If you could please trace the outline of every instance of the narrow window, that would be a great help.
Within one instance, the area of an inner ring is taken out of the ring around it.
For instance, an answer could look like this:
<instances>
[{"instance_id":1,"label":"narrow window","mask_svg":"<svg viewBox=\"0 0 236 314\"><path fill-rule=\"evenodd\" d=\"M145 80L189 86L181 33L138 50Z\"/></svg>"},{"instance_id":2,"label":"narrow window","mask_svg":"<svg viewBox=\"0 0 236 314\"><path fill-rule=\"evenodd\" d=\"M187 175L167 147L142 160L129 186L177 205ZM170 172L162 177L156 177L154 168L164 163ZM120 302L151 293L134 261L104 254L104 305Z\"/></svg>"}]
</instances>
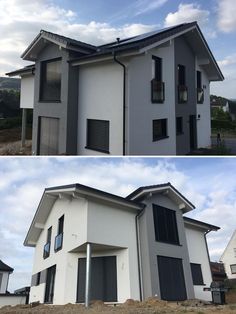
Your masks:
<instances>
[{"instance_id":1,"label":"narrow window","mask_svg":"<svg viewBox=\"0 0 236 314\"><path fill-rule=\"evenodd\" d=\"M201 266L201 264L190 263L192 276L193 281L193 285L204 285L202 273Z\"/></svg>"},{"instance_id":2,"label":"narrow window","mask_svg":"<svg viewBox=\"0 0 236 314\"><path fill-rule=\"evenodd\" d=\"M167 132L167 119L160 119L158 120L153 120L153 141L157 141L168 137Z\"/></svg>"},{"instance_id":3,"label":"narrow window","mask_svg":"<svg viewBox=\"0 0 236 314\"><path fill-rule=\"evenodd\" d=\"M160 206L153 204L153 216L154 220L155 236L156 241L168 243L173 244L179 244L179 239L177 225L176 216L176 212L173 210Z\"/></svg>"},{"instance_id":4,"label":"narrow window","mask_svg":"<svg viewBox=\"0 0 236 314\"><path fill-rule=\"evenodd\" d=\"M231 271L232 274L236 274L236 264L232 264L234 265L230 265Z\"/></svg>"},{"instance_id":5,"label":"narrow window","mask_svg":"<svg viewBox=\"0 0 236 314\"><path fill-rule=\"evenodd\" d=\"M109 121L103 120L98 120L88 119L87 122L87 143L86 148L105 153L109 153Z\"/></svg>"},{"instance_id":6,"label":"narrow window","mask_svg":"<svg viewBox=\"0 0 236 314\"><path fill-rule=\"evenodd\" d=\"M36 286L38 286L40 284L41 272L38 272L36 276Z\"/></svg>"},{"instance_id":7,"label":"narrow window","mask_svg":"<svg viewBox=\"0 0 236 314\"><path fill-rule=\"evenodd\" d=\"M61 59L53 59L55 60L43 61L41 64L40 94L40 101L47 101L52 102L54 101L59 102L61 99Z\"/></svg>"},{"instance_id":8,"label":"narrow window","mask_svg":"<svg viewBox=\"0 0 236 314\"><path fill-rule=\"evenodd\" d=\"M58 232L56 237L55 238L55 252L56 252L62 249L63 241L64 222L64 215L60 217L58 221Z\"/></svg>"},{"instance_id":9,"label":"narrow window","mask_svg":"<svg viewBox=\"0 0 236 314\"><path fill-rule=\"evenodd\" d=\"M177 117L176 120L176 135L180 135L183 134L183 118L181 117Z\"/></svg>"},{"instance_id":10,"label":"narrow window","mask_svg":"<svg viewBox=\"0 0 236 314\"><path fill-rule=\"evenodd\" d=\"M165 94L165 86L163 81L162 83L162 59L158 57L154 56L151 58L153 59L154 67L154 77L152 81L151 82L151 95L152 103L162 103L164 102Z\"/></svg>"},{"instance_id":11,"label":"narrow window","mask_svg":"<svg viewBox=\"0 0 236 314\"><path fill-rule=\"evenodd\" d=\"M202 86L202 73L199 71L197 71L197 103L203 103L204 101L204 92Z\"/></svg>"},{"instance_id":12,"label":"narrow window","mask_svg":"<svg viewBox=\"0 0 236 314\"><path fill-rule=\"evenodd\" d=\"M47 232L47 236L46 243L44 246L44 250L43 255L44 259L48 257L49 257L50 253L51 240L52 228L53 227L50 227Z\"/></svg>"},{"instance_id":13,"label":"narrow window","mask_svg":"<svg viewBox=\"0 0 236 314\"><path fill-rule=\"evenodd\" d=\"M188 98L188 93L186 85L186 73L185 66L181 65L178 65L178 101L179 103L183 103L187 102Z\"/></svg>"}]
</instances>

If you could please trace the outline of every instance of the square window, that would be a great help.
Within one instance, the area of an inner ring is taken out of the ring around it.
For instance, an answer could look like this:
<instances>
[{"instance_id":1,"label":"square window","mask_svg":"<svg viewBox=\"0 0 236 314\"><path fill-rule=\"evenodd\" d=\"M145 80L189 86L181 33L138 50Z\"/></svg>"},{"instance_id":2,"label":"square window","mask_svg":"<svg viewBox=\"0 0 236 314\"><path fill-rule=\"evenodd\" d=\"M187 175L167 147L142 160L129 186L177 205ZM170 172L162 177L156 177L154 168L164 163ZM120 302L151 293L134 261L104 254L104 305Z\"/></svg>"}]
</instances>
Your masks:
<instances>
[{"instance_id":1,"label":"square window","mask_svg":"<svg viewBox=\"0 0 236 314\"><path fill-rule=\"evenodd\" d=\"M176 135L180 135L183 134L183 118L181 117L177 117L176 120Z\"/></svg>"},{"instance_id":2,"label":"square window","mask_svg":"<svg viewBox=\"0 0 236 314\"><path fill-rule=\"evenodd\" d=\"M61 99L61 59L57 59L55 60L43 61L41 64L40 94L40 101L47 101L52 102L54 101L59 102Z\"/></svg>"},{"instance_id":3,"label":"square window","mask_svg":"<svg viewBox=\"0 0 236 314\"><path fill-rule=\"evenodd\" d=\"M234 265L230 265L231 271L232 274L236 274L236 264L232 264Z\"/></svg>"},{"instance_id":4,"label":"square window","mask_svg":"<svg viewBox=\"0 0 236 314\"><path fill-rule=\"evenodd\" d=\"M87 122L87 143L86 148L106 153L109 153L109 121L103 120L98 120L88 119Z\"/></svg>"},{"instance_id":5,"label":"square window","mask_svg":"<svg viewBox=\"0 0 236 314\"><path fill-rule=\"evenodd\" d=\"M167 119L160 119L158 120L153 120L153 141L157 141L159 140L167 137Z\"/></svg>"},{"instance_id":6,"label":"square window","mask_svg":"<svg viewBox=\"0 0 236 314\"><path fill-rule=\"evenodd\" d=\"M201 264L199 264L191 263L190 266L191 266L191 270L193 282L193 285L204 285L202 273L201 266Z\"/></svg>"}]
</instances>

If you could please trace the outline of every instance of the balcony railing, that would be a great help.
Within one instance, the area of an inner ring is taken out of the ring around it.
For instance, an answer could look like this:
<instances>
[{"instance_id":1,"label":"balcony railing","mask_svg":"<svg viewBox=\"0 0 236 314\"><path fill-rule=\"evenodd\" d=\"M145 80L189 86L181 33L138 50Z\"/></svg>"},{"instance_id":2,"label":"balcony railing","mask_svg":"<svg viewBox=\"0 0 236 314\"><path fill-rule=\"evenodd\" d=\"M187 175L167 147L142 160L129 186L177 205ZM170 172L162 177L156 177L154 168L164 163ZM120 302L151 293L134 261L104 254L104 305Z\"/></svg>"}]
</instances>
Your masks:
<instances>
[{"instance_id":1,"label":"balcony railing","mask_svg":"<svg viewBox=\"0 0 236 314\"><path fill-rule=\"evenodd\" d=\"M188 100L188 89L187 87L183 85L179 85L178 88L178 102L181 103L186 103Z\"/></svg>"},{"instance_id":2,"label":"balcony railing","mask_svg":"<svg viewBox=\"0 0 236 314\"><path fill-rule=\"evenodd\" d=\"M201 88L197 88L197 103L202 104L204 101L204 90Z\"/></svg>"},{"instance_id":3,"label":"balcony railing","mask_svg":"<svg viewBox=\"0 0 236 314\"><path fill-rule=\"evenodd\" d=\"M151 82L151 95L152 103L163 103L165 99L165 83L160 81L158 81L155 79L154 78Z\"/></svg>"},{"instance_id":4,"label":"balcony railing","mask_svg":"<svg viewBox=\"0 0 236 314\"><path fill-rule=\"evenodd\" d=\"M48 242L44 245L43 257L45 260L48 256L49 258L50 252L50 242Z\"/></svg>"},{"instance_id":5,"label":"balcony railing","mask_svg":"<svg viewBox=\"0 0 236 314\"><path fill-rule=\"evenodd\" d=\"M58 234L55 238L55 246L54 248L55 252L56 252L62 249L63 239L63 233Z\"/></svg>"}]
</instances>

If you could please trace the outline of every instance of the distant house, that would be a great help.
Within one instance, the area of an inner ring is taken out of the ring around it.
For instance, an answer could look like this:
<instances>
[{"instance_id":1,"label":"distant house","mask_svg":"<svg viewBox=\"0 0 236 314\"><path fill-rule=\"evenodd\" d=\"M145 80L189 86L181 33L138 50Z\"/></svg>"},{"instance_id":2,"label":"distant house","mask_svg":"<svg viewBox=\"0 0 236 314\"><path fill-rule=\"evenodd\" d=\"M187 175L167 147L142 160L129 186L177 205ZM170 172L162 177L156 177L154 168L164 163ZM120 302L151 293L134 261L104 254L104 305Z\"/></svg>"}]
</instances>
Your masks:
<instances>
[{"instance_id":1,"label":"distant house","mask_svg":"<svg viewBox=\"0 0 236 314\"><path fill-rule=\"evenodd\" d=\"M236 119L236 102L234 101L227 101L226 105L223 108L223 110L224 112L228 112L229 113L232 120L235 121Z\"/></svg>"},{"instance_id":2,"label":"distant house","mask_svg":"<svg viewBox=\"0 0 236 314\"><path fill-rule=\"evenodd\" d=\"M15 270L6 264L1 261L3 260L0 260L0 294L6 294L7 292L8 287L9 275Z\"/></svg>"},{"instance_id":3,"label":"distant house","mask_svg":"<svg viewBox=\"0 0 236 314\"><path fill-rule=\"evenodd\" d=\"M225 270L229 279L236 279L236 230L235 230L223 253L220 259L220 261L224 263Z\"/></svg>"},{"instance_id":4,"label":"distant house","mask_svg":"<svg viewBox=\"0 0 236 314\"><path fill-rule=\"evenodd\" d=\"M212 276L213 281L218 281L216 282L220 281L220 282L224 281L227 277L225 270L224 265L223 263L213 262L210 263L211 268Z\"/></svg>"},{"instance_id":5,"label":"distant house","mask_svg":"<svg viewBox=\"0 0 236 314\"><path fill-rule=\"evenodd\" d=\"M21 75L21 107L23 111L23 129L26 121L27 108L33 108L33 130L32 155L56 155L60 154L79 155L183 155L199 147L206 147L211 144L210 109L209 87L211 81L222 81L224 77L197 23L193 22L159 30L99 46L89 44L43 30L37 36L22 55L23 60L30 61L35 64L7 74L10 76Z\"/></svg>"},{"instance_id":6,"label":"distant house","mask_svg":"<svg viewBox=\"0 0 236 314\"><path fill-rule=\"evenodd\" d=\"M88 303L89 299L115 303L123 302L129 299L143 300L156 296L164 300L175 301L195 298L212 301L211 292L205 290L212 282L209 257L206 239L206 232L217 231L219 227L183 216L196 207L169 183L157 185L141 187L126 197L122 197L79 184L49 188L45 189L23 245L35 248L30 295L30 302L39 301L43 303L63 304L70 303Z\"/></svg>"}]
</instances>

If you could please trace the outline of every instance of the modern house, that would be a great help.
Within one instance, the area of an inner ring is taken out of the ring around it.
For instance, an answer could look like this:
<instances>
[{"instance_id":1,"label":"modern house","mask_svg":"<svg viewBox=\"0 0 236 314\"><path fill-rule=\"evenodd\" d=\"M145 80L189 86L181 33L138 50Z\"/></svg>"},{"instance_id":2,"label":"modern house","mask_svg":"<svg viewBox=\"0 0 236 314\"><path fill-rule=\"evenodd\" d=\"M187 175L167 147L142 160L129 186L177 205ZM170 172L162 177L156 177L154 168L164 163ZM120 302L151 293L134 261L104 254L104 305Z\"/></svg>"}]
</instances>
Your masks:
<instances>
[{"instance_id":1,"label":"modern house","mask_svg":"<svg viewBox=\"0 0 236 314\"><path fill-rule=\"evenodd\" d=\"M3 260L0 260L0 294L6 294L7 292L9 279L9 275L15 270L6 264L1 261Z\"/></svg>"},{"instance_id":2,"label":"modern house","mask_svg":"<svg viewBox=\"0 0 236 314\"><path fill-rule=\"evenodd\" d=\"M221 262L224 263L225 270L228 278L231 279L236 279L236 230L235 230L232 236L223 253L220 259Z\"/></svg>"},{"instance_id":3,"label":"modern house","mask_svg":"<svg viewBox=\"0 0 236 314\"><path fill-rule=\"evenodd\" d=\"M212 282L209 257L206 239L206 234L212 231L218 231L218 227L182 216L194 209L193 205L169 183L158 185L141 187L126 197L122 197L79 184L75 184L50 188L45 189L23 245L35 248L32 279L30 294L30 302L39 301L43 303L63 304L75 302L89 304L89 300L97 299L112 303L123 302L127 299L143 300L154 295L165 300L181 300L197 298L211 301L211 292L205 290Z\"/></svg>"},{"instance_id":4,"label":"modern house","mask_svg":"<svg viewBox=\"0 0 236 314\"><path fill-rule=\"evenodd\" d=\"M210 109L209 86L211 81L220 81L224 78L210 49L197 23L193 22L179 25L126 39L100 46L95 46L42 30L22 55L23 60L32 61L32 65L7 74L11 76L20 75L22 80L21 93L21 107L23 111L23 131L25 123L25 115L27 108L33 108L33 138L32 151L33 155L55 155L59 154L80 155L177 155L186 154L199 147L206 147L210 145Z\"/></svg>"}]
</instances>

